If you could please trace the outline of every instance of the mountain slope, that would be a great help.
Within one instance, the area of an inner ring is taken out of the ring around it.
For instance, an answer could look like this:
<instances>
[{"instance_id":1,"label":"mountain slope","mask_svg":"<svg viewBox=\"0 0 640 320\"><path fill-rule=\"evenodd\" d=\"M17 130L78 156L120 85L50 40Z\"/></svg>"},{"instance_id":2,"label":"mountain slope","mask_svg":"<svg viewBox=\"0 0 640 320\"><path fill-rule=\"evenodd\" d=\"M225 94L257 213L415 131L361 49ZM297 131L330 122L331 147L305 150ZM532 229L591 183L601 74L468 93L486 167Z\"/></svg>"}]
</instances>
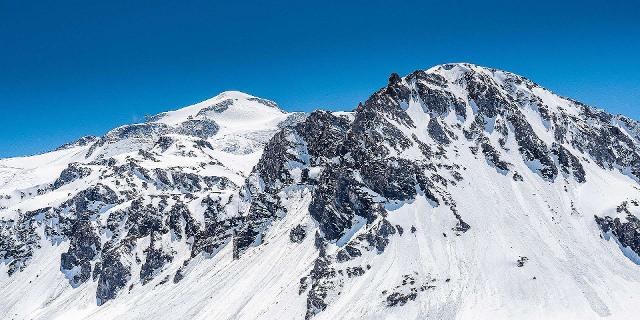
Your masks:
<instances>
[{"instance_id":1,"label":"mountain slope","mask_svg":"<svg viewBox=\"0 0 640 320\"><path fill-rule=\"evenodd\" d=\"M0 283L6 290L0 309L3 318L132 318L272 319L437 318L449 319L520 318L631 318L638 312L640 233L638 179L640 175L640 125L627 117L613 115L556 95L525 78L507 72L468 64L446 64L400 77L393 73L387 85L350 113L285 114L272 102L231 91L192 106L154 116L145 123L117 128L99 138L87 138L38 157L0 160L1 228L0 255L2 272Z\"/></svg>"}]
</instances>

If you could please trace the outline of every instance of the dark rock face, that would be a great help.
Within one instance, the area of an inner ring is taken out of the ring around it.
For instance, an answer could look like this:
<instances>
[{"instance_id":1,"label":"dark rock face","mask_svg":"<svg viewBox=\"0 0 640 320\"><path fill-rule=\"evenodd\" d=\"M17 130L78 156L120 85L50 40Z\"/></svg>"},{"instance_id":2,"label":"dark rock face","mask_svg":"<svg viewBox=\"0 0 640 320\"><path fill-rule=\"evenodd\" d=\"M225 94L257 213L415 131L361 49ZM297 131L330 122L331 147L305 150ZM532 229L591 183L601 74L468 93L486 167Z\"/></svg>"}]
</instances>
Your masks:
<instances>
[{"instance_id":1,"label":"dark rock face","mask_svg":"<svg viewBox=\"0 0 640 320\"><path fill-rule=\"evenodd\" d=\"M345 246L342 250L338 251L336 258L338 262L345 262L358 257L362 255L361 251L352 245L351 246L350 244Z\"/></svg>"},{"instance_id":2,"label":"dark rock face","mask_svg":"<svg viewBox=\"0 0 640 320\"><path fill-rule=\"evenodd\" d=\"M431 137L437 142L441 144L446 145L450 143L450 140L445 131L440 123L437 119L438 118L432 118L429 120L428 127L428 132Z\"/></svg>"},{"instance_id":3,"label":"dark rock face","mask_svg":"<svg viewBox=\"0 0 640 320\"><path fill-rule=\"evenodd\" d=\"M257 245L271 221L286 213L281 204L280 192L293 185L312 189L312 198L308 213L318 222L320 233L316 235L316 246L320 254L311 273L301 280L300 293L307 292L307 319L326 308L328 293L340 289L343 278L360 277L365 271L364 267L349 267L343 270L335 268L332 264L361 257L364 250L382 253L398 229L382 217L386 214L383 206L372 198L370 190L388 199L409 200L417 195L417 188L429 192L431 197L438 200L430 191L433 185L423 172L423 166L399 157L391 157L392 152L398 152L412 146L413 142L385 117L404 123L411 129L414 123L401 108L399 102L394 102L395 107L390 108L381 101L391 101L389 95L404 99L407 92L393 75L390 80L394 87L382 91L357 109L353 122L326 112L315 112L293 128L283 128L267 145L261 158L243 190L242 197L249 200L249 211L240 227L235 230L233 238L234 256L238 259L249 246ZM336 257L325 256L327 243L343 237L359 218L376 226L354 239L341 250ZM290 239L294 242L300 241L302 228L297 227L290 231ZM320 175L312 179L307 172L311 167L320 168ZM389 149L382 143L388 143L393 149ZM292 174L300 169L301 175Z\"/></svg>"},{"instance_id":4,"label":"dark rock face","mask_svg":"<svg viewBox=\"0 0 640 320\"><path fill-rule=\"evenodd\" d=\"M225 111L231 106L233 105L233 99L227 99L220 102L204 108L199 111L197 115L198 117L202 116L206 116L207 113L221 113Z\"/></svg>"},{"instance_id":5,"label":"dark rock face","mask_svg":"<svg viewBox=\"0 0 640 320\"><path fill-rule=\"evenodd\" d=\"M96 296L98 305L102 305L107 301L113 299L120 290L125 287L131 276L131 270L130 266L123 262L121 256L127 255L127 248L106 248L103 251L103 256L100 268L98 271L99 275Z\"/></svg>"},{"instance_id":6,"label":"dark rock face","mask_svg":"<svg viewBox=\"0 0 640 320\"><path fill-rule=\"evenodd\" d=\"M76 287L90 279L92 272L92 264L98 256L102 248L101 240L92 220L102 207L118 203L120 200L114 191L108 187L99 184L82 191L61 206L60 215L56 218L59 222L59 230L49 229L48 236L52 238L68 239L70 243L69 250L61 255L61 270L67 277L72 286Z\"/></svg>"},{"instance_id":7,"label":"dark rock face","mask_svg":"<svg viewBox=\"0 0 640 320\"><path fill-rule=\"evenodd\" d=\"M68 213L73 213L77 217L82 217L98 211L98 209L95 205L113 204L119 201L118 195L110 188L99 183L94 186L88 188L77 193L74 197L62 204L62 207L68 209Z\"/></svg>"},{"instance_id":8,"label":"dark rock face","mask_svg":"<svg viewBox=\"0 0 640 320\"><path fill-rule=\"evenodd\" d=\"M58 151L81 146L85 146L98 140L98 138L94 136L84 136L75 141L70 143L64 144L54 150L54 151Z\"/></svg>"},{"instance_id":9,"label":"dark rock face","mask_svg":"<svg viewBox=\"0 0 640 320\"><path fill-rule=\"evenodd\" d=\"M219 127L213 120L203 119L204 120L197 119L193 119L182 122L176 129L176 133L193 136L205 139L213 136L219 131Z\"/></svg>"},{"instance_id":10,"label":"dark rock face","mask_svg":"<svg viewBox=\"0 0 640 320\"><path fill-rule=\"evenodd\" d=\"M297 112L289 114L285 120L278 124L278 128L281 129L292 127L302 122L307 118L309 114L300 112Z\"/></svg>"},{"instance_id":11,"label":"dark rock face","mask_svg":"<svg viewBox=\"0 0 640 320\"><path fill-rule=\"evenodd\" d=\"M318 313L324 310L327 306L325 302L328 292L335 284L330 280L336 277L337 273L335 269L330 267L325 259L317 259L311 272L310 275L312 286L309 292L307 300L307 311L304 319L309 319Z\"/></svg>"},{"instance_id":12,"label":"dark rock face","mask_svg":"<svg viewBox=\"0 0 640 320\"><path fill-rule=\"evenodd\" d=\"M580 115L576 116L564 113L552 117L555 133L556 142L560 143L564 142L584 154L589 156L598 166L608 169L616 168L624 172L628 172L638 180L639 175L640 153L638 146L638 122L621 116L613 116L601 110L596 109L575 101L569 100L573 103L572 107L580 111Z\"/></svg>"},{"instance_id":13,"label":"dark rock face","mask_svg":"<svg viewBox=\"0 0 640 320\"><path fill-rule=\"evenodd\" d=\"M339 165L328 165L319 179L309 211L312 217L320 223L320 229L328 240L335 240L342 236L352 225L355 216L362 217L370 223L384 210L372 200L370 195L363 191L365 187L388 199L406 200L416 196L417 173L418 167L405 159L389 157L391 151L384 146L385 141L399 152L413 145L412 141L387 119L388 117L409 127L414 127L413 122L401 108L398 100L403 101L408 98L409 91L393 75L390 79L391 86L378 92L357 109L351 128L344 137L338 152L342 160ZM360 177L361 181L356 180L356 176ZM383 102L388 104L383 107Z\"/></svg>"},{"instance_id":14,"label":"dark rock face","mask_svg":"<svg viewBox=\"0 0 640 320\"><path fill-rule=\"evenodd\" d=\"M289 154L288 149L297 146L304 147L295 141L291 141L290 130L285 129L277 133L265 147L262 157L256 166L255 172L259 173L261 178L265 184L265 191L270 191L274 188L278 182L287 183L292 183L293 179L290 175L286 167L287 163L291 161L300 163L304 165L305 159L298 159L297 155Z\"/></svg>"},{"instance_id":15,"label":"dark rock face","mask_svg":"<svg viewBox=\"0 0 640 320\"><path fill-rule=\"evenodd\" d=\"M240 196L249 204L248 214L242 218L239 228L235 229L233 239L234 255L236 259L249 247L255 244L259 244L259 239L268 223L284 212L278 193L284 185L291 184L295 182L286 165L290 162L305 166L306 162L295 154L289 153L290 147L302 147L301 152L305 152L303 146L297 144L288 127L277 133L267 145L260 160L254 169L254 173L247 180L245 185L240 192Z\"/></svg>"},{"instance_id":16,"label":"dark rock face","mask_svg":"<svg viewBox=\"0 0 640 320\"><path fill-rule=\"evenodd\" d=\"M524 256L520 256L518 260L516 262L516 266L519 267L524 267L524 266L528 261L529 260L528 257Z\"/></svg>"},{"instance_id":17,"label":"dark rock face","mask_svg":"<svg viewBox=\"0 0 640 320\"><path fill-rule=\"evenodd\" d=\"M250 101L255 101L275 109L279 109L278 105L274 102L269 100L256 97L252 97L247 99Z\"/></svg>"},{"instance_id":18,"label":"dark rock face","mask_svg":"<svg viewBox=\"0 0 640 320\"><path fill-rule=\"evenodd\" d=\"M421 294L426 291L436 288L433 284L436 280L428 277L426 280L421 281L418 276L418 272L414 272L411 274L402 275L402 280L400 284L389 290L385 290L382 292L382 296L386 296L385 303L388 307L394 307L403 306L408 303L417 299L419 294Z\"/></svg>"},{"instance_id":19,"label":"dark rock face","mask_svg":"<svg viewBox=\"0 0 640 320\"><path fill-rule=\"evenodd\" d=\"M145 284L151 280L156 272L162 268L165 264L170 263L173 259L173 252L165 253L161 245L157 244L160 240L158 234L154 233L151 236L151 241L150 245L147 249L143 250L146 255L146 259L144 263L141 268L140 274L140 278L143 284Z\"/></svg>"},{"instance_id":20,"label":"dark rock face","mask_svg":"<svg viewBox=\"0 0 640 320\"><path fill-rule=\"evenodd\" d=\"M568 175L572 175L578 183L582 183L586 182L585 173L584 169L578 158L575 156L568 150L562 146L556 143L554 143L552 147L552 152L557 158L561 168L562 172Z\"/></svg>"},{"instance_id":21,"label":"dark rock face","mask_svg":"<svg viewBox=\"0 0 640 320\"><path fill-rule=\"evenodd\" d=\"M336 116L328 112L322 111L315 111L308 116L305 121L301 122L296 126L295 130L305 141L308 152L311 157L316 158L318 163L322 162L321 157L327 159L332 158L337 154L340 143L344 138L349 127L350 122L344 118Z\"/></svg>"},{"instance_id":22,"label":"dark rock face","mask_svg":"<svg viewBox=\"0 0 640 320\"><path fill-rule=\"evenodd\" d=\"M471 227L470 225L465 222L459 214L455 213L454 214L454 215L458 221L456 225L452 230L456 232L456 235L460 235L463 233L467 232Z\"/></svg>"},{"instance_id":23,"label":"dark rock face","mask_svg":"<svg viewBox=\"0 0 640 320\"><path fill-rule=\"evenodd\" d=\"M72 221L71 232L67 235L71 237L70 243L70 247L67 252L61 255L61 271L65 272L72 286L76 287L89 279L91 275L91 262L97 255L101 247L100 239L97 235L90 222L81 220ZM71 271L76 267L81 270L75 272Z\"/></svg>"},{"instance_id":24,"label":"dark rock face","mask_svg":"<svg viewBox=\"0 0 640 320\"><path fill-rule=\"evenodd\" d=\"M161 152L163 152L167 151L170 146L174 143L174 139L168 136L162 136L156 141L155 146L156 147L158 147Z\"/></svg>"},{"instance_id":25,"label":"dark rock face","mask_svg":"<svg viewBox=\"0 0 640 320\"><path fill-rule=\"evenodd\" d=\"M434 89L428 85L430 85L444 88L446 85L446 80L441 76L434 74L428 74L423 71L417 71L408 76L407 75L408 81L416 81L416 90L418 95L422 102L423 111L426 113L432 113L438 116L444 116L452 109L460 116L464 118L466 115L464 108L464 102L454 97L450 92L439 89Z\"/></svg>"},{"instance_id":26,"label":"dark rock face","mask_svg":"<svg viewBox=\"0 0 640 320\"><path fill-rule=\"evenodd\" d=\"M382 210L372 202L366 198L359 196L356 188L359 184L347 173L338 170L329 166L325 170L320 178L316 192L317 196L314 196L309 208L309 212L314 219L319 222L319 227L327 239L336 240L341 237L344 232L349 229L356 214L360 215L371 221L376 211Z\"/></svg>"},{"instance_id":27,"label":"dark rock face","mask_svg":"<svg viewBox=\"0 0 640 320\"><path fill-rule=\"evenodd\" d=\"M608 216L602 217L595 216L595 219L602 232L606 234L610 234L615 237L622 247L627 247L629 248L638 255L640 255L640 219L629 213L625 218L626 221L622 221L619 217L613 218Z\"/></svg>"},{"instance_id":28,"label":"dark rock face","mask_svg":"<svg viewBox=\"0 0 640 320\"><path fill-rule=\"evenodd\" d=\"M20 214L20 221L0 221L0 259L9 265L9 274L23 270L30 261L34 251L46 240L54 243L69 242L69 249L60 256L60 270L69 280L71 287L77 287L88 281L97 281L96 301L100 305L117 296L121 290L131 284L133 270L139 270L140 283L147 284L169 264L174 262L175 252L172 248L174 242L183 241L188 243L192 249L192 255L215 252L218 247L230 242L233 229L238 225L237 219L219 219L217 212L223 207L215 192L237 187L227 177L204 176L174 168L149 170L142 166L138 160L128 159L123 163L110 158L97 160L88 165L72 163L51 186L59 188L73 181L84 179L92 173L99 172L100 180L110 184L94 183L74 194L69 194L69 199L58 205ZM210 196L201 201L205 209L205 225L195 221L186 202L195 199L193 193L212 192ZM145 194L152 186L161 192L165 190L180 190L172 196ZM139 257L134 248L146 237L152 241ZM149 161L154 161L155 156L150 152L142 151L137 154ZM43 229L44 239L39 238L39 229ZM117 205L118 210L110 210Z\"/></svg>"},{"instance_id":29,"label":"dark rock face","mask_svg":"<svg viewBox=\"0 0 640 320\"><path fill-rule=\"evenodd\" d=\"M392 307L397 306L401 306L405 305L408 301L412 301L416 299L417 298L417 294L416 292L412 292L408 294L404 294L396 292L386 297L386 303L387 301L387 306Z\"/></svg>"},{"instance_id":30,"label":"dark rock face","mask_svg":"<svg viewBox=\"0 0 640 320\"><path fill-rule=\"evenodd\" d=\"M41 218L52 208L44 208L42 209L28 212L20 216L17 221L0 219L0 261L7 263L8 267L7 271L9 276L15 273L23 270L31 259L35 250L39 249L41 238L36 232L36 223L32 220Z\"/></svg>"},{"instance_id":31,"label":"dark rock face","mask_svg":"<svg viewBox=\"0 0 640 320\"><path fill-rule=\"evenodd\" d=\"M53 189L57 189L64 185L76 180L89 176L92 172L90 168L85 167L78 163L70 163L61 173L59 177L53 184Z\"/></svg>"},{"instance_id":32,"label":"dark rock face","mask_svg":"<svg viewBox=\"0 0 640 320\"><path fill-rule=\"evenodd\" d=\"M219 200L209 196L202 200L201 205L205 208L204 215L204 225L201 231L195 235L192 251L192 257L202 252L211 255L215 253L219 249L231 241L233 232L242 222L241 218L231 218L223 219L219 217L219 213L223 211L223 207Z\"/></svg>"},{"instance_id":33,"label":"dark rock face","mask_svg":"<svg viewBox=\"0 0 640 320\"><path fill-rule=\"evenodd\" d=\"M225 177L211 176L202 176L197 174L186 172L171 168L172 169L161 169L157 168L152 171L154 172L149 172L147 177L148 181L153 183L159 188L176 189L190 193L225 189L235 187L235 184Z\"/></svg>"},{"instance_id":34,"label":"dark rock face","mask_svg":"<svg viewBox=\"0 0 640 320\"><path fill-rule=\"evenodd\" d=\"M515 135L519 148L519 150L525 161L532 162L539 162L540 168L536 170L547 180L554 180L558 173L558 170L550 156L549 150L542 140L536 135L531 126L524 118L521 113L517 116L512 116L509 120L514 127Z\"/></svg>"},{"instance_id":35,"label":"dark rock face","mask_svg":"<svg viewBox=\"0 0 640 320\"><path fill-rule=\"evenodd\" d=\"M512 127L514 136L518 146L518 150L526 162L530 163L532 168L536 171L544 178L550 181L554 180L558 173L558 170L552 158L548 147L537 135L523 114L520 110L519 103L514 97L505 94L501 92L501 87L486 75L471 71L463 76L469 91L469 96L475 103L478 109L476 120L478 129L486 123L486 119L494 119L499 116L507 120L508 124ZM508 133L505 126L502 124L497 128L505 137Z\"/></svg>"},{"instance_id":36,"label":"dark rock face","mask_svg":"<svg viewBox=\"0 0 640 320\"><path fill-rule=\"evenodd\" d=\"M384 251L390 240L389 241L390 236L396 234L396 230L391 223L390 223L384 218L377 226L371 229L371 231L367 233L363 236L361 238L366 241L371 248L375 248L378 254L382 253Z\"/></svg>"},{"instance_id":37,"label":"dark rock face","mask_svg":"<svg viewBox=\"0 0 640 320\"><path fill-rule=\"evenodd\" d=\"M254 179L243 188L242 196L250 202L249 213L242 224L241 228L237 229L234 238L234 251L238 256L248 247L254 244L264 231L265 226L285 211L280 203L279 192L287 186L298 184L302 186L316 184L308 175L310 166L324 166L337 152L338 144L341 138L345 135L348 124L347 120L322 111L318 111L311 114L302 122L293 127L287 127L278 132L266 146L262 156L254 170ZM292 168L299 169L301 173L299 177L294 176ZM321 175L317 184L323 186Z\"/></svg>"},{"instance_id":38,"label":"dark rock face","mask_svg":"<svg viewBox=\"0 0 640 320\"><path fill-rule=\"evenodd\" d=\"M151 143L161 136L172 132L174 130L166 124L154 122L147 122L149 123L135 124L122 126L112 130L92 144L86 155L87 158L92 155L93 155L97 148L119 142L119 141L128 140L132 142L147 142Z\"/></svg>"},{"instance_id":39,"label":"dark rock face","mask_svg":"<svg viewBox=\"0 0 640 320\"><path fill-rule=\"evenodd\" d=\"M200 226L196 220L192 217L186 205L182 202L177 202L174 206L169 209L165 222L174 237L181 240L183 236L188 238L193 237L199 232Z\"/></svg>"},{"instance_id":40,"label":"dark rock face","mask_svg":"<svg viewBox=\"0 0 640 320\"><path fill-rule=\"evenodd\" d=\"M582 141L574 141L576 148L587 151L601 167L611 168L614 164L623 167L630 167L637 168L638 159L640 159L637 148L631 139L618 128L610 125L602 127L598 130L593 129L586 132L585 137L590 137Z\"/></svg>"},{"instance_id":41,"label":"dark rock face","mask_svg":"<svg viewBox=\"0 0 640 320\"><path fill-rule=\"evenodd\" d=\"M500 92L499 87L495 85L494 81L487 76L473 71L465 73L464 80L466 82L469 93L469 97L474 101L478 109L478 114L485 116L487 118L494 118L503 111L511 108L507 97Z\"/></svg>"},{"instance_id":42,"label":"dark rock face","mask_svg":"<svg viewBox=\"0 0 640 320\"><path fill-rule=\"evenodd\" d=\"M303 241L304 240L306 236L306 232L303 226L299 225L298 225L292 229L289 236L291 242L295 243L299 243Z\"/></svg>"},{"instance_id":43,"label":"dark rock face","mask_svg":"<svg viewBox=\"0 0 640 320\"><path fill-rule=\"evenodd\" d=\"M485 139L481 144L481 149L487 161L495 167L499 171L505 172L509 171L509 163L502 160L501 159L498 151L489 143L488 139Z\"/></svg>"},{"instance_id":44,"label":"dark rock face","mask_svg":"<svg viewBox=\"0 0 640 320\"><path fill-rule=\"evenodd\" d=\"M109 141L114 141L131 138L146 139L150 136L154 136L160 134L168 133L170 129L167 125L158 123L147 123L143 124L136 124L123 126L115 129L109 132L105 135L104 140Z\"/></svg>"},{"instance_id":45,"label":"dark rock face","mask_svg":"<svg viewBox=\"0 0 640 320\"><path fill-rule=\"evenodd\" d=\"M513 176L512 177L513 180L516 181L524 181L523 177L517 172L514 172Z\"/></svg>"}]
</instances>

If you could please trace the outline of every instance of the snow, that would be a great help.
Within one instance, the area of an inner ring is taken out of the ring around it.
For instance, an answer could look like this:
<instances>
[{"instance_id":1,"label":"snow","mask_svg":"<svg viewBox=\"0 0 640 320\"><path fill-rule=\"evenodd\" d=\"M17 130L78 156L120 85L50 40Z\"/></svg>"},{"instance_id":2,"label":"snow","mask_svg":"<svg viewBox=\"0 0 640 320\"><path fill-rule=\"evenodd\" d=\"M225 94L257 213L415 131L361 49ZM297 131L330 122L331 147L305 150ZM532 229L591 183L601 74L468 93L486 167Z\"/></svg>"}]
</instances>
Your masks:
<instances>
[{"instance_id":1,"label":"snow","mask_svg":"<svg viewBox=\"0 0 640 320\"><path fill-rule=\"evenodd\" d=\"M221 125L230 132L250 128L254 130L262 128L269 128L281 121L285 112L276 107L266 105L258 101L256 97L237 91L226 91L212 98L190 106L174 111L167 112L157 122L171 125L175 125L184 121L190 118L207 118L215 121ZM199 115L197 114L206 108L223 102L227 100L231 101L232 105L222 112L209 111Z\"/></svg>"},{"instance_id":2,"label":"snow","mask_svg":"<svg viewBox=\"0 0 640 320\"><path fill-rule=\"evenodd\" d=\"M514 139L510 134L502 156L523 176L523 181L513 181L511 174L498 173L483 157L474 155L468 150L472 143L462 139L455 141L457 151L448 150L448 156L464 167L464 179L448 189L459 211L471 229L459 237L450 229L457 222L447 205L436 206L422 195L411 201L385 203L389 222L404 229L403 235L395 234L382 255L373 251L363 252L363 259L372 267L361 276L347 279L341 294L331 296L331 304L313 319L600 319L633 319L637 317L640 294L640 275L637 255L601 233L593 219L594 214L613 214L622 201L640 198L637 182L618 170L606 170L591 162L583 161L588 181L583 184L559 178L550 183L538 175L535 163L524 163ZM302 319L307 309L306 294L299 294L300 279L308 275L318 254L314 246L314 233L317 225L308 212L312 189L296 186L285 190L281 196L287 213L273 222L259 245L251 247L240 259L233 259L232 245L222 246L216 254L195 256L184 270L184 279L177 283L158 284L176 272L182 263L171 263L150 282L123 289L115 299L97 307L95 298L96 282L89 281L73 289L60 268L60 254L68 249L67 241L54 246L45 241L24 270L8 277L5 264L0 264L0 319L140 319L144 318L233 319ZM162 114L155 121L172 127L193 118L212 119L220 126L220 132L207 140L214 149L194 147L195 138L171 134L177 142L164 152L157 152L158 162L143 159L135 151L141 146L150 151L154 143L133 144L129 141L120 141L118 147L98 151L103 157L114 157L120 164L134 158L146 169L175 167L202 175L227 177L238 186L258 178L250 173L262 154L262 148L288 114L270 104L243 93L230 91L191 106ZM100 178L95 174L51 192L21 200L18 191L52 183L71 162L90 163L95 157L86 159L90 145L28 157L0 160L0 195L12 195L12 199L0 200L0 218L15 217L17 210L31 210L58 203L80 190L83 183L93 183ZM403 306L387 307L383 292L398 287L404 275L414 275L420 285L434 286ZM417 125L416 129L405 134L415 133L420 141L433 144L425 128L430 118L418 101L410 101L405 110ZM489 74L498 82L504 82L509 75L466 64L456 64L448 71L439 66L429 69L454 82L470 69ZM530 92L549 106L575 115L572 103L543 89L535 88ZM553 141L553 133L533 109L522 109L536 133L547 145ZM364 218L356 217L352 228L328 250L332 254L368 227ZM450 92L467 102L467 113L476 112L477 108L459 85L449 85ZM190 251L185 243L162 239L175 245L175 262L189 259ZM300 243L291 243L288 232L298 224L305 228L308 236ZM188 206L198 222L204 220L201 202L204 193ZM418 148L409 148L397 156L417 160L421 156ZM237 198L232 198L224 215L241 212ZM222 112L200 111L229 100L233 102ZM289 163L297 183L301 179L302 169L300 163ZM316 179L322 174L323 167L310 167L309 178ZM452 113L443 121L452 128L461 120ZM105 207L98 218L103 219L117 207ZM522 256L529 258L523 267L516 267L516 261ZM148 240L138 242L137 250L142 250ZM353 119L353 113L335 113ZM367 189L379 201L387 200ZM344 267L356 262L350 261L339 265ZM131 273L137 278L139 269Z\"/></svg>"},{"instance_id":3,"label":"snow","mask_svg":"<svg viewBox=\"0 0 640 320\"><path fill-rule=\"evenodd\" d=\"M497 173L487 166L475 165L475 175L456 189L452 197L459 199L458 208L472 228L460 238L449 231L453 218L446 208L431 209L426 199L421 197L389 213L388 220L405 228L405 235L393 240L384 255L374 256L370 261L374 269L366 273L351 290L319 315L318 319L348 318L357 316L374 319L415 318L453 319L516 318L533 319L548 318L593 319L609 315L622 319L634 316L633 302L637 299L640 279L636 266L618 251L610 249L610 243L601 240L590 214L580 217L566 216L571 196L560 190L560 184L550 185L536 175L528 174L523 185ZM429 276L437 279L434 290L420 295L417 301L398 308L388 308L371 302L381 300L380 292L397 284L401 275L418 272L421 277ZM598 188L598 181L572 191L581 193L578 199L588 198L599 206L580 207L579 211L598 212L618 202L622 197L612 199L607 193L589 192L591 188ZM621 194L635 193L632 183L618 174L612 186ZM519 256L527 256L530 261L522 268L516 268L515 263ZM414 235L406 232L413 225L418 230ZM470 165L478 160L468 159ZM592 167L588 171L600 170Z\"/></svg>"}]
</instances>

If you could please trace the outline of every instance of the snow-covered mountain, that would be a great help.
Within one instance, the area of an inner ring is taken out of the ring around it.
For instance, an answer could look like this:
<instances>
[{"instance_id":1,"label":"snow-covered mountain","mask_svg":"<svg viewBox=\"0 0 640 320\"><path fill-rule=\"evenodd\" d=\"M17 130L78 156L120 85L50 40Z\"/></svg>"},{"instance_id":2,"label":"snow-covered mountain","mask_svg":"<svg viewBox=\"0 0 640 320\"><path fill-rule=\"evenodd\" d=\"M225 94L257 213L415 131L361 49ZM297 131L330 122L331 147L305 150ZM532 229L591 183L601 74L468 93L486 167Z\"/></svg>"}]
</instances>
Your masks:
<instances>
[{"instance_id":1,"label":"snow-covered mountain","mask_svg":"<svg viewBox=\"0 0 640 320\"><path fill-rule=\"evenodd\" d=\"M445 64L401 77L393 73L387 85L351 112L285 113L273 102L237 92L227 92L195 105L147 118L147 122L119 127L100 137L86 137L39 156L0 160L0 317L4 319L173 319L486 319L595 318L632 319L640 312L640 233L640 123L559 96L516 74L469 64Z\"/></svg>"}]
</instances>

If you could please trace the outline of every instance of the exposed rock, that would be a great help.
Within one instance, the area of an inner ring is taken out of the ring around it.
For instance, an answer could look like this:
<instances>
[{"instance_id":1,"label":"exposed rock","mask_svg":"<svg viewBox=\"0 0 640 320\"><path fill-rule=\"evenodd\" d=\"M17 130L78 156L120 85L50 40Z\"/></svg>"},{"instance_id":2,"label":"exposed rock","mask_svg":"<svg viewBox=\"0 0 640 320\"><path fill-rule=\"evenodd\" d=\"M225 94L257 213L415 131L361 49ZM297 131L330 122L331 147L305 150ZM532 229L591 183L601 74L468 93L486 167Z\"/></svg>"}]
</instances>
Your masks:
<instances>
[{"instance_id":1,"label":"exposed rock","mask_svg":"<svg viewBox=\"0 0 640 320\"><path fill-rule=\"evenodd\" d=\"M529 260L528 257L524 256L520 256L518 260L516 262L517 267L523 267L528 261Z\"/></svg>"},{"instance_id":2,"label":"exposed rock","mask_svg":"<svg viewBox=\"0 0 640 320\"><path fill-rule=\"evenodd\" d=\"M176 133L180 134L193 136L205 139L213 136L219 131L219 127L213 120L205 119L193 119L182 122L176 129Z\"/></svg>"},{"instance_id":3,"label":"exposed rock","mask_svg":"<svg viewBox=\"0 0 640 320\"><path fill-rule=\"evenodd\" d=\"M623 247L627 247L635 252L636 255L640 255L640 219L631 214L627 214L624 221L617 217L613 218L609 216L601 217L595 216L595 220L603 233L613 236L619 243Z\"/></svg>"},{"instance_id":4,"label":"exposed rock","mask_svg":"<svg viewBox=\"0 0 640 320\"><path fill-rule=\"evenodd\" d=\"M70 163L67 168L62 171L59 177L53 184L53 188L57 189L64 185L79 179L89 176L92 172L90 168L84 166L78 163Z\"/></svg>"},{"instance_id":5,"label":"exposed rock","mask_svg":"<svg viewBox=\"0 0 640 320\"><path fill-rule=\"evenodd\" d=\"M301 225L297 225L297 226L293 228L290 232L289 239L290 237L291 242L295 243L299 243L303 241L306 236L306 232L303 226Z\"/></svg>"}]
</instances>

